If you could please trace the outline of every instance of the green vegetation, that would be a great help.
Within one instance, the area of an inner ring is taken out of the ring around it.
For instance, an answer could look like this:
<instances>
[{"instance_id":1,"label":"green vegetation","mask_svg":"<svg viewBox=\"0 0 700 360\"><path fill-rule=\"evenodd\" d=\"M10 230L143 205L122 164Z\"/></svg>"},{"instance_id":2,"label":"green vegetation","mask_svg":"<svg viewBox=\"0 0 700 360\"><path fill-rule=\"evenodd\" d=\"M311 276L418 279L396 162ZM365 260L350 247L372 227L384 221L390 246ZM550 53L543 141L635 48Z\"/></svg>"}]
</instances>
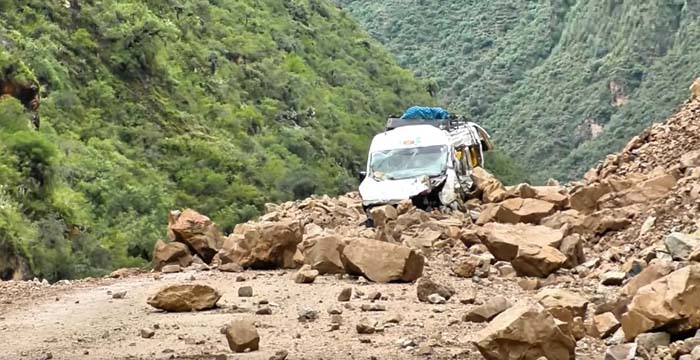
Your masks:
<instances>
[{"instance_id":1,"label":"green vegetation","mask_svg":"<svg viewBox=\"0 0 700 360\"><path fill-rule=\"evenodd\" d=\"M256 1L217 0L83 1L0 0L0 67L10 66L42 83L41 130L32 131L28 115L15 99L0 100L0 254L25 256L37 276L54 279L100 274L116 267L142 265L149 260L154 241L164 235L167 210L190 206L210 216L225 230L256 215L265 202L286 200L316 193L336 194L355 188L354 174L362 167L370 136L382 127L385 115L399 113L412 104L433 104L425 87L400 67L346 15L324 0Z\"/></svg>"},{"instance_id":2,"label":"green vegetation","mask_svg":"<svg viewBox=\"0 0 700 360\"><path fill-rule=\"evenodd\" d=\"M550 177L568 179L577 177L606 154L618 151L631 138L652 122L666 119L683 100L700 64L700 7L692 2L677 0L543 0L524 1L490 0L400 1L340 0L341 4L396 56L400 64L410 68L420 77L432 79L440 100L471 117L493 131L497 144L520 164L534 181L541 182ZM597 134L600 125L603 134Z\"/></svg>"}]
</instances>

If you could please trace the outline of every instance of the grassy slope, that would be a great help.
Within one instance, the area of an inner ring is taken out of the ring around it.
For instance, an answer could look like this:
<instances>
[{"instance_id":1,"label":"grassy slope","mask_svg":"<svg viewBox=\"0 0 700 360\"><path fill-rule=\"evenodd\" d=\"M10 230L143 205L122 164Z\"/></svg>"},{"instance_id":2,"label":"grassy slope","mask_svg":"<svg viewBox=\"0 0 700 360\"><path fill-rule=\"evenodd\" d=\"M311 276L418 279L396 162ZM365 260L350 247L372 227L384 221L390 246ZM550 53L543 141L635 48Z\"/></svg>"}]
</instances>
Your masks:
<instances>
[{"instance_id":1,"label":"grassy slope","mask_svg":"<svg viewBox=\"0 0 700 360\"><path fill-rule=\"evenodd\" d=\"M700 44L696 40L700 32L700 5L684 1L646 0L590 0L517 1L495 0L451 0L438 2L389 0L381 2L361 0L341 0L347 9L406 66L422 77L432 78L438 83L442 100L465 112L494 131L498 144L530 173L533 180L542 181L549 177L564 179L576 177L607 153L617 151L627 140L651 122L666 118L683 99L700 63ZM626 100L624 105L616 107L611 86L621 87ZM604 133L595 139L591 131L591 123L604 126Z\"/></svg>"},{"instance_id":2,"label":"grassy slope","mask_svg":"<svg viewBox=\"0 0 700 360\"><path fill-rule=\"evenodd\" d=\"M32 133L17 101L0 100L0 232L0 246L5 254L25 254L39 276L55 279L98 273L119 266L143 264L149 257L153 242L162 235L168 209L191 206L210 216L225 229L256 214L264 202L285 200L314 193L338 193L354 187L353 173L363 165L367 143L375 131L381 128L385 114L398 113L413 103L432 103L424 87L403 70L346 15L324 0L275 1L271 0L241 1L227 0L80 1L81 9L66 8L63 1L23 0L0 0L0 60L26 64L43 85L42 130Z\"/></svg>"}]
</instances>

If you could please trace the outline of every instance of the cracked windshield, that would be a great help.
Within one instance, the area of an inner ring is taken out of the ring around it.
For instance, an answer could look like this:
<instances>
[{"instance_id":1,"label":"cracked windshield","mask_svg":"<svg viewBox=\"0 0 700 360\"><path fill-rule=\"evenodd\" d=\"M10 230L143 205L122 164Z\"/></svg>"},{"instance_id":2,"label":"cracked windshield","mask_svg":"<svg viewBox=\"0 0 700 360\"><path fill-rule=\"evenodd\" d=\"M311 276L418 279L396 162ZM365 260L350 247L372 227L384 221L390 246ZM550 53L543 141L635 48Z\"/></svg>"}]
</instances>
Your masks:
<instances>
[{"instance_id":1,"label":"cracked windshield","mask_svg":"<svg viewBox=\"0 0 700 360\"><path fill-rule=\"evenodd\" d=\"M440 174L444 171L447 164L447 147L441 145L433 146L414 148L379 151L372 154L371 161L371 172L377 180L393 180L413 178L422 175L436 176Z\"/></svg>"}]
</instances>

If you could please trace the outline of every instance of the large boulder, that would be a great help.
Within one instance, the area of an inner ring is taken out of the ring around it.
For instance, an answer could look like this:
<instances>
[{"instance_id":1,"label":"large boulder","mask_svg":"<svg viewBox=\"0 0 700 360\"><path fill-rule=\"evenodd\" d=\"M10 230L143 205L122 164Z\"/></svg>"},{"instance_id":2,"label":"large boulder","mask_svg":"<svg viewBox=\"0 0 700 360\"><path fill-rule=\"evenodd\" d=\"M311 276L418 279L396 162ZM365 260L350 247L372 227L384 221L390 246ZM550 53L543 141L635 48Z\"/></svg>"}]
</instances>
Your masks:
<instances>
[{"instance_id":1,"label":"large boulder","mask_svg":"<svg viewBox=\"0 0 700 360\"><path fill-rule=\"evenodd\" d=\"M639 334L651 330L662 329L670 333L675 333L689 330L700 326L700 265L695 264L678 270L651 283L639 289L632 299L628 307L628 312L622 316L622 327L627 339L633 339Z\"/></svg>"},{"instance_id":2,"label":"large boulder","mask_svg":"<svg viewBox=\"0 0 700 360\"><path fill-rule=\"evenodd\" d=\"M507 195L507 190L499 180L483 168L479 167L473 169L471 176L477 189L482 195L482 200L487 203L499 202L505 199Z\"/></svg>"},{"instance_id":3,"label":"large boulder","mask_svg":"<svg viewBox=\"0 0 700 360\"><path fill-rule=\"evenodd\" d=\"M588 300L576 293L562 289L549 288L541 291L535 296L536 300L546 308L555 318L568 323L572 322L575 317L585 318L585 316L588 304Z\"/></svg>"},{"instance_id":4,"label":"large boulder","mask_svg":"<svg viewBox=\"0 0 700 360\"><path fill-rule=\"evenodd\" d=\"M561 244L559 248L560 252L566 256L567 260L564 265L565 268L573 268L581 264L585 263L586 260L583 248L584 240L582 236L578 234L572 234L563 239Z\"/></svg>"},{"instance_id":5,"label":"large boulder","mask_svg":"<svg viewBox=\"0 0 700 360\"><path fill-rule=\"evenodd\" d=\"M169 214L168 234L172 241L180 242L187 245L193 253L209 264L214 256L223 244L224 239L214 223L207 217L191 209L187 209L182 212L174 211Z\"/></svg>"},{"instance_id":6,"label":"large boulder","mask_svg":"<svg viewBox=\"0 0 700 360\"><path fill-rule=\"evenodd\" d=\"M571 208L584 214L588 214L592 213L598 209L597 204L598 200L603 196L611 192L612 190L608 184L598 183L585 186L578 189L571 194L570 203Z\"/></svg>"},{"instance_id":7,"label":"large boulder","mask_svg":"<svg viewBox=\"0 0 700 360\"><path fill-rule=\"evenodd\" d=\"M695 249L700 248L700 236L696 235L692 235L676 232L674 232L665 237L665 244L666 248L673 258L675 260L688 260Z\"/></svg>"},{"instance_id":8,"label":"large boulder","mask_svg":"<svg viewBox=\"0 0 700 360\"><path fill-rule=\"evenodd\" d=\"M482 355L488 360L518 359L523 360L537 360L542 357L547 359L568 360L574 360L576 343L572 337L564 333L557 324L555 318L540 305L519 304L505 311L492 320L488 325L477 334L474 344Z\"/></svg>"},{"instance_id":9,"label":"large boulder","mask_svg":"<svg viewBox=\"0 0 700 360\"><path fill-rule=\"evenodd\" d=\"M564 231L543 226L526 224L508 224L490 223L483 226L479 234L482 243L485 244L491 253L497 260L510 261L514 259L518 253L519 246L523 244L533 244L543 246L550 246L558 249L564 236Z\"/></svg>"},{"instance_id":10,"label":"large boulder","mask_svg":"<svg viewBox=\"0 0 700 360\"><path fill-rule=\"evenodd\" d=\"M318 270L320 274L335 274L344 272L343 266L340 256L346 243L338 236L327 236L308 239L303 241L300 246L304 259L304 263L310 265L313 269Z\"/></svg>"},{"instance_id":11,"label":"large boulder","mask_svg":"<svg viewBox=\"0 0 700 360\"><path fill-rule=\"evenodd\" d=\"M353 239L345 246L341 255L341 260L347 273L351 274L362 275L375 282L384 283L396 281L403 281L408 282L415 281L423 274L424 258L413 250L404 246L368 239Z\"/></svg>"},{"instance_id":12,"label":"large boulder","mask_svg":"<svg viewBox=\"0 0 700 360\"><path fill-rule=\"evenodd\" d=\"M584 225L584 220L586 217L576 210L572 209L557 212L541 220L540 224L555 229L565 229L567 234L582 234L586 232L586 229Z\"/></svg>"},{"instance_id":13,"label":"large boulder","mask_svg":"<svg viewBox=\"0 0 700 360\"><path fill-rule=\"evenodd\" d=\"M528 243L520 244L516 257L511 262L512 266L520 276L530 276L544 278L553 272L561 268L567 261L567 257L554 247Z\"/></svg>"},{"instance_id":14,"label":"large boulder","mask_svg":"<svg viewBox=\"0 0 700 360\"><path fill-rule=\"evenodd\" d=\"M182 267L187 267L192 263L193 259L186 244L177 242L167 243L159 239L154 246L153 255L153 264L154 270L159 271L166 265L171 264L177 264Z\"/></svg>"},{"instance_id":15,"label":"large boulder","mask_svg":"<svg viewBox=\"0 0 700 360\"><path fill-rule=\"evenodd\" d=\"M288 220L275 222L247 223L237 225L225 243L223 248L218 254L223 264L231 262L237 263L246 268L260 269L293 268L297 267L294 257L297 251L297 246L303 239L303 229L300 221Z\"/></svg>"},{"instance_id":16,"label":"large boulder","mask_svg":"<svg viewBox=\"0 0 700 360\"><path fill-rule=\"evenodd\" d=\"M598 201L598 208L617 208L629 206L635 204L646 204L663 197L671 191L677 182L676 174L672 173L662 173L647 180L636 183L632 186L622 191L607 194L601 197Z\"/></svg>"},{"instance_id":17,"label":"large boulder","mask_svg":"<svg viewBox=\"0 0 700 360\"><path fill-rule=\"evenodd\" d=\"M178 284L168 286L160 290L153 296L148 299L147 303L155 308L171 312L185 312L206 310L214 308L221 297L220 293L210 286L198 284Z\"/></svg>"},{"instance_id":18,"label":"large boulder","mask_svg":"<svg viewBox=\"0 0 700 360\"><path fill-rule=\"evenodd\" d=\"M520 223L518 222L536 224L546 217L554 213L556 209L555 204L542 200L527 198L512 198L502 202L501 206L510 211L515 217L515 219L503 219L511 221L501 221L503 222Z\"/></svg>"}]
</instances>

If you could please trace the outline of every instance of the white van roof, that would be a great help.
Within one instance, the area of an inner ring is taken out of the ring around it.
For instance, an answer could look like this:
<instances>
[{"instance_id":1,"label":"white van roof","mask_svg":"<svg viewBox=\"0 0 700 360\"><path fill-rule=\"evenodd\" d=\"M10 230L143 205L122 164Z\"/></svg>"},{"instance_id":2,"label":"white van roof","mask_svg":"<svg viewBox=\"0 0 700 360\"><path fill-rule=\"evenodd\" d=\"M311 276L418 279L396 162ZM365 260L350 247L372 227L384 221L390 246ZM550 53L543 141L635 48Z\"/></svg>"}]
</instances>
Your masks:
<instances>
[{"instance_id":1,"label":"white van roof","mask_svg":"<svg viewBox=\"0 0 700 360\"><path fill-rule=\"evenodd\" d=\"M373 139L370 148L370 153L381 151L409 148L433 146L438 145L450 145L450 140L446 132L430 125L414 125L401 127L378 134Z\"/></svg>"}]
</instances>

